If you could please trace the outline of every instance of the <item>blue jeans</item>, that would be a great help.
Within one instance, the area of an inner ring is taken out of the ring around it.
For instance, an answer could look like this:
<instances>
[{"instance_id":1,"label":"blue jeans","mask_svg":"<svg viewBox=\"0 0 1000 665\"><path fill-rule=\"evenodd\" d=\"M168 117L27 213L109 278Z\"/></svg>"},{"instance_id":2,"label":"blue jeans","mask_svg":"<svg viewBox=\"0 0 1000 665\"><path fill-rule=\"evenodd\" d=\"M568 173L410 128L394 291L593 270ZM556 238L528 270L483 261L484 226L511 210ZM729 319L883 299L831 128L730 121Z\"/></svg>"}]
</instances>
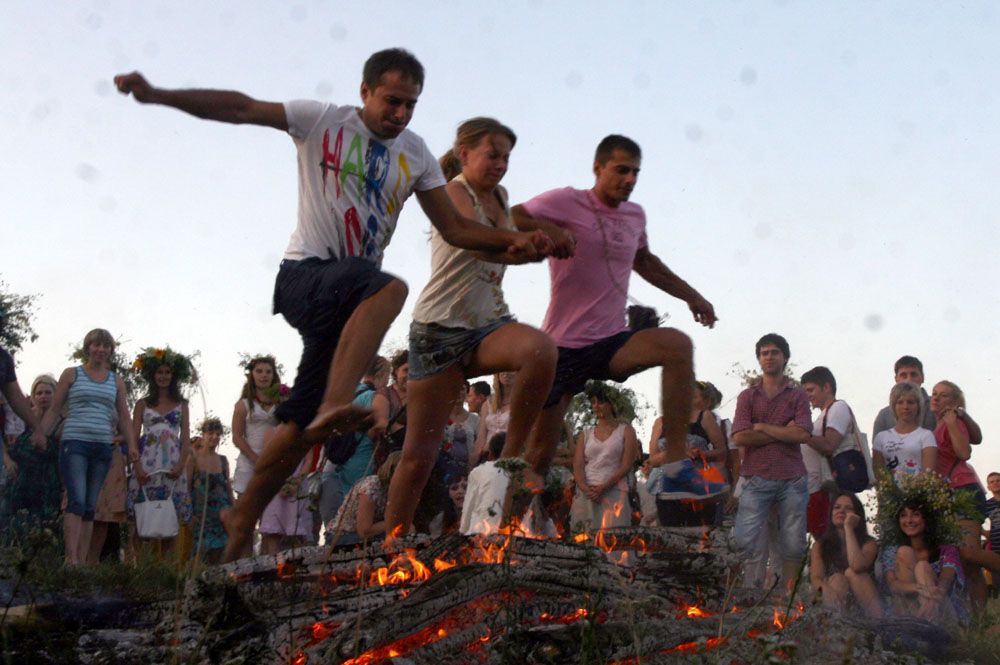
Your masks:
<instances>
[{"instance_id":1,"label":"blue jeans","mask_svg":"<svg viewBox=\"0 0 1000 665\"><path fill-rule=\"evenodd\" d=\"M62 440L60 448L59 468L67 494L67 513L80 516L83 521L93 521L98 497L109 470L112 458L112 445L108 443L73 440Z\"/></svg>"},{"instance_id":2,"label":"blue jeans","mask_svg":"<svg viewBox=\"0 0 1000 665\"><path fill-rule=\"evenodd\" d=\"M782 561L800 561L806 551L806 510L809 498L806 477L783 480L770 480L757 476L748 477L740 498L734 533L736 547L747 559L749 564L757 563L768 555L765 549L761 551L760 536L767 523L772 507L776 505L778 512L778 534Z\"/></svg>"}]
</instances>

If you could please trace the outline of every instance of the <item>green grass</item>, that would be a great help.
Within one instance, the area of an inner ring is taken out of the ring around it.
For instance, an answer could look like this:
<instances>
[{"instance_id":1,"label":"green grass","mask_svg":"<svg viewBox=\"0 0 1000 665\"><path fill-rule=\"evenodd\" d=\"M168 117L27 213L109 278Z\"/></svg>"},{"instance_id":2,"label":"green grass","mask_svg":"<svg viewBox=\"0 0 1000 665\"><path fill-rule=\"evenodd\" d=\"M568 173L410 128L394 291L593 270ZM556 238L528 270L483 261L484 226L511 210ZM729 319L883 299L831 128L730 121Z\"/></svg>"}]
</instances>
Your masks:
<instances>
[{"instance_id":1,"label":"green grass","mask_svg":"<svg viewBox=\"0 0 1000 665\"><path fill-rule=\"evenodd\" d=\"M972 622L967 628L961 629L949 654L950 659L973 662L977 665L1000 665L1000 600L992 599L988 602L985 612L974 618Z\"/></svg>"}]
</instances>

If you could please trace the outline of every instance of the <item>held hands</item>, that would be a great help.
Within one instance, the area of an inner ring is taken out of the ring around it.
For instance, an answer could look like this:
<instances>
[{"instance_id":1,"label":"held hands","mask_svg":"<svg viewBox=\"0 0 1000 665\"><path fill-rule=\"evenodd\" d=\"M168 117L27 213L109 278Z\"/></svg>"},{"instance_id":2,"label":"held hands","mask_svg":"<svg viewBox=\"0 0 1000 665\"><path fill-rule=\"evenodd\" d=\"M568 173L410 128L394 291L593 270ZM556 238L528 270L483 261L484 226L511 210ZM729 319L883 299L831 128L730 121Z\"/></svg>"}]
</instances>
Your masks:
<instances>
[{"instance_id":1,"label":"held hands","mask_svg":"<svg viewBox=\"0 0 1000 665\"><path fill-rule=\"evenodd\" d=\"M546 233L537 230L530 232L516 232L515 237L507 251L513 257L526 262L538 261L553 253L553 241Z\"/></svg>"},{"instance_id":2,"label":"held hands","mask_svg":"<svg viewBox=\"0 0 1000 665\"><path fill-rule=\"evenodd\" d=\"M547 231L552 244L552 248L551 255L556 258L563 259L570 258L575 254L576 240L574 235L565 229L554 225Z\"/></svg>"},{"instance_id":3,"label":"held hands","mask_svg":"<svg viewBox=\"0 0 1000 665\"><path fill-rule=\"evenodd\" d=\"M714 311L713 305L701 296L698 295L688 302L689 308L693 315L695 321L706 327L713 328L718 319Z\"/></svg>"}]
</instances>

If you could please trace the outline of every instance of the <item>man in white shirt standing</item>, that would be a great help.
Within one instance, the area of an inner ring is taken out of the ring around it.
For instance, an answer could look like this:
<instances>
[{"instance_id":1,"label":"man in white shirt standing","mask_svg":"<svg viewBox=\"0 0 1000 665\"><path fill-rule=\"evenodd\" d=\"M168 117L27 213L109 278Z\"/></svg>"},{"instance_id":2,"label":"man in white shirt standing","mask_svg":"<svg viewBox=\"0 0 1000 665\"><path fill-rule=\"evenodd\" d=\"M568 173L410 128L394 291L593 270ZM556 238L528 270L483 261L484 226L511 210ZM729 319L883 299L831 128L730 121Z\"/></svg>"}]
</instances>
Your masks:
<instances>
[{"instance_id":1,"label":"man in white shirt standing","mask_svg":"<svg viewBox=\"0 0 1000 665\"><path fill-rule=\"evenodd\" d=\"M256 464L255 473L244 494L223 518L229 537L224 558L229 561L242 551L261 513L309 449L335 430L356 429L371 411L351 404L357 384L406 300L407 287L403 281L380 270L383 252L389 243L405 200L414 192L426 214L448 243L464 249L514 254L524 260L539 260L549 253L552 241L541 231L526 233L490 228L460 215L450 201L439 164L420 137L407 129L423 86L424 70L419 61L406 50L396 48L375 52L365 63L360 91L362 107L301 100L280 103L257 100L239 92L203 89L171 90L152 87L138 71L114 77L117 88L140 102L170 106L200 118L238 124L257 124L289 133L298 152L299 197L298 222L287 247L275 284L274 307L302 335L303 351L291 395L276 410L279 425Z\"/></svg>"},{"instance_id":2,"label":"man in white shirt standing","mask_svg":"<svg viewBox=\"0 0 1000 665\"><path fill-rule=\"evenodd\" d=\"M807 509L807 529L814 538L819 538L826 529L829 515L831 496L825 484L833 480L828 459L837 452L842 445L854 446L853 438L846 436L850 431L852 420L851 411L847 403L836 398L836 380L831 371L823 366L817 366L801 375L801 385L808 395L811 406L822 411L813 422L812 437L802 446L802 456L806 467L809 498Z\"/></svg>"}]
</instances>

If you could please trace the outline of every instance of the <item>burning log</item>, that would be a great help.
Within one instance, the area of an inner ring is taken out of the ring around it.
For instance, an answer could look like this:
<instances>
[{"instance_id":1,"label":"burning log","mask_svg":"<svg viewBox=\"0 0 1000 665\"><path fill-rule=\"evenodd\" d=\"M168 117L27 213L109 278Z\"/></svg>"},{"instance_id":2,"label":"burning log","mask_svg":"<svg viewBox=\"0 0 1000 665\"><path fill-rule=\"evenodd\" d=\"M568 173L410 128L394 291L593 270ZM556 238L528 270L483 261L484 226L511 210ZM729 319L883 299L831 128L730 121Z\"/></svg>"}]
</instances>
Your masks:
<instances>
[{"instance_id":1,"label":"burning log","mask_svg":"<svg viewBox=\"0 0 1000 665\"><path fill-rule=\"evenodd\" d=\"M81 647L126 661L230 663L397 665L600 662L621 665L686 661L693 653L716 649L721 662L752 663L794 654L797 662L809 662L818 653L827 661L879 662L886 653L881 645L902 634L904 643L928 645L947 643L922 621L885 622L882 634L858 620L797 603L792 609L761 599L760 593L731 588L727 575L735 560L723 535L695 529L644 529L618 528L564 542L527 539L508 534L403 539L386 551L380 545L351 552L315 547L248 559L208 570L188 586L182 599L145 608L135 616L159 617L152 632L145 625L131 637L107 637L92 634ZM105 662L88 652L88 662Z\"/></svg>"}]
</instances>

